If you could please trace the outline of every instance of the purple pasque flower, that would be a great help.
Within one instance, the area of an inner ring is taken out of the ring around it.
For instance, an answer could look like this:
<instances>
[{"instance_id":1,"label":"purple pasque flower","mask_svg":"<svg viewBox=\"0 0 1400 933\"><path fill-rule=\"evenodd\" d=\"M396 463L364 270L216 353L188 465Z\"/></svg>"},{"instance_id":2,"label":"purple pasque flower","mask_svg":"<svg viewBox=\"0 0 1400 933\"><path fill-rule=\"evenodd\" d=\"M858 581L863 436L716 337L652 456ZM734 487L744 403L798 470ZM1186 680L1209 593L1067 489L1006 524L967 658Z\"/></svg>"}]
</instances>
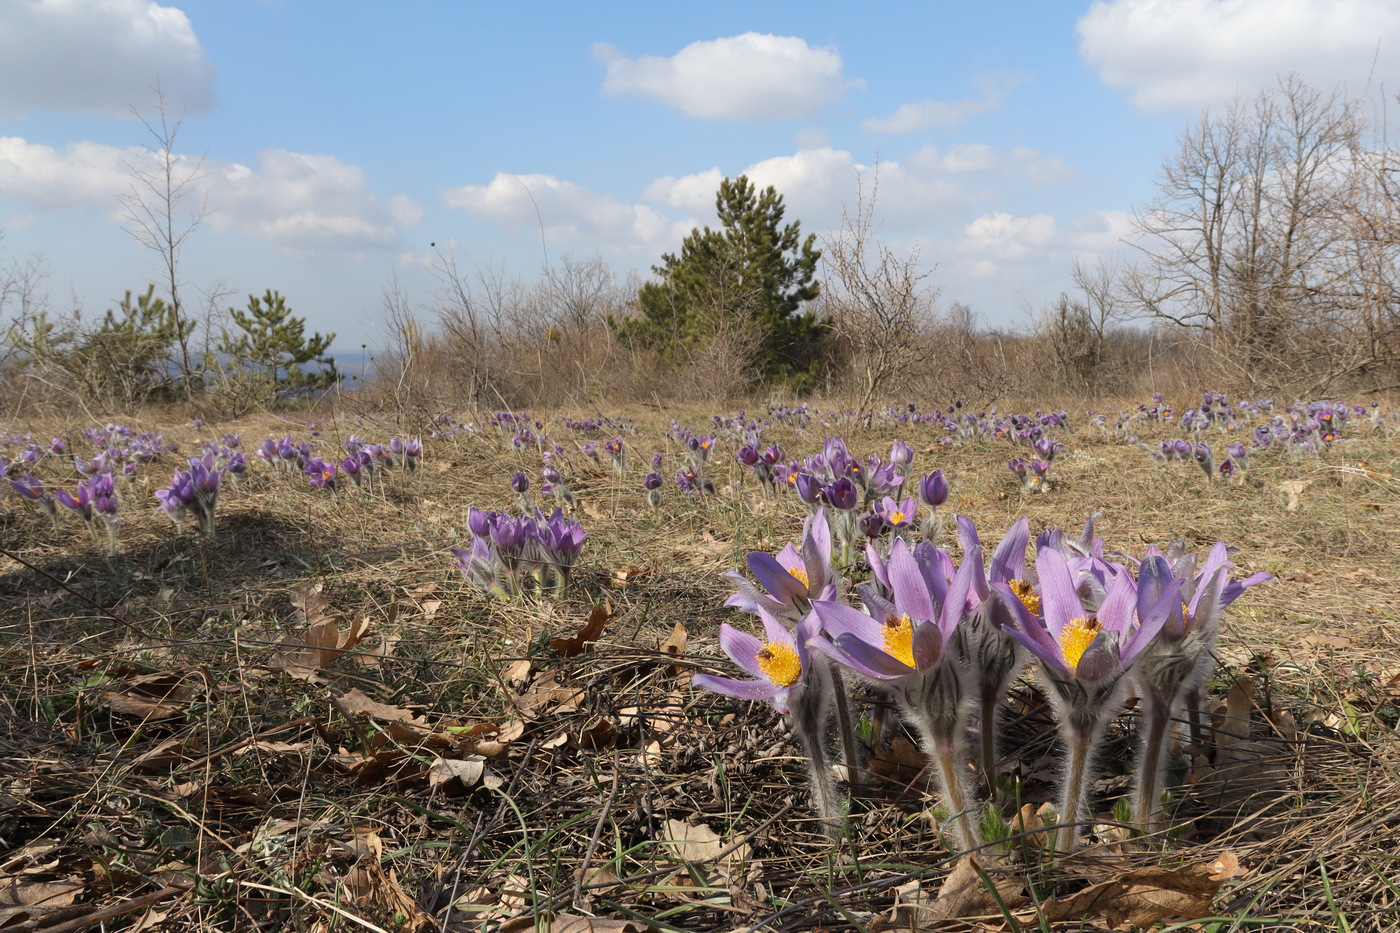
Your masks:
<instances>
[{"instance_id":1,"label":"purple pasque flower","mask_svg":"<svg viewBox=\"0 0 1400 933\"><path fill-rule=\"evenodd\" d=\"M973 609L960 628L955 647L966 660L980 707L981 747L981 767L989 787L996 792L997 722L1010 682L1024 667L1027 655L1018 638L1010 631L1013 611L1002 594L1007 591L1021 603L1021 608L1033 614L1039 613L1040 602L1025 566L1025 553L1029 538L1028 520L1023 516L1011 527L993 552L990 570L983 567L983 550L976 528L968 518L957 516L958 534L963 550L963 565L973 564L978 571L971 584L969 602Z\"/></svg>"},{"instance_id":2,"label":"purple pasque flower","mask_svg":"<svg viewBox=\"0 0 1400 933\"><path fill-rule=\"evenodd\" d=\"M726 678L702 673L693 676L693 685L722 695L765 702L790 719L794 732L803 740L817 813L830 836L839 836L841 815L828 761L825 733L837 700L830 665L814 659L808 644L818 635L818 621L811 613L798 622L793 631L771 614L759 608L758 613L764 629L763 640L724 623L720 625L719 644L727 656L753 679Z\"/></svg>"},{"instance_id":3,"label":"purple pasque flower","mask_svg":"<svg viewBox=\"0 0 1400 933\"><path fill-rule=\"evenodd\" d=\"M863 613L833 599L813 602L813 614L820 619L827 639L813 641L813 647L868 678L886 686L904 718L915 728L924 751L936 762L939 787L952 813L958 845L966 851L980 844L965 777L965 736L970 710L968 669L952 646L960 625L969 612L969 596L974 578L981 573L980 555L975 562L965 560L949 582L938 569L921 563L902 538L892 544L887 570L893 602L866 588L862 593L867 611Z\"/></svg>"},{"instance_id":4,"label":"purple pasque flower","mask_svg":"<svg viewBox=\"0 0 1400 933\"><path fill-rule=\"evenodd\" d=\"M871 513L862 516L859 520L858 525L861 533L871 542L885 535L889 529L888 523L877 513Z\"/></svg>"},{"instance_id":5,"label":"purple pasque flower","mask_svg":"<svg viewBox=\"0 0 1400 933\"><path fill-rule=\"evenodd\" d=\"M177 471L173 475L169 488L156 489L153 494L159 500L159 509L179 527L195 505L196 499L189 471Z\"/></svg>"},{"instance_id":6,"label":"purple pasque flower","mask_svg":"<svg viewBox=\"0 0 1400 933\"><path fill-rule=\"evenodd\" d=\"M1201 442L1195 445L1191 453L1193 459L1209 479L1213 478L1215 471L1215 463L1213 451L1209 444Z\"/></svg>"},{"instance_id":7,"label":"purple pasque flower","mask_svg":"<svg viewBox=\"0 0 1400 933\"><path fill-rule=\"evenodd\" d=\"M886 495L897 492L904 485L904 477L898 473L893 463L882 463L878 457L872 455L865 463L861 477L867 502L873 501L876 496Z\"/></svg>"},{"instance_id":8,"label":"purple pasque flower","mask_svg":"<svg viewBox=\"0 0 1400 933\"><path fill-rule=\"evenodd\" d=\"M705 674L694 674L693 685L722 695L765 702L782 714L791 714L793 702L812 686L812 673L821 666L813 664L808 644L819 634L816 616L809 615L798 623L794 632L775 616L760 607L756 612L764 628L764 641L722 622L720 627L718 644L731 661L750 675L752 679L734 679Z\"/></svg>"},{"instance_id":9,"label":"purple pasque flower","mask_svg":"<svg viewBox=\"0 0 1400 933\"><path fill-rule=\"evenodd\" d=\"M53 494L45 487L43 483L30 473L26 472L20 475L19 479L8 480L10 487L23 498L36 504L52 519L56 520L57 513Z\"/></svg>"},{"instance_id":10,"label":"purple pasque flower","mask_svg":"<svg viewBox=\"0 0 1400 933\"><path fill-rule=\"evenodd\" d=\"M646 502L652 508L659 508L662 500L661 488L664 481L658 472L649 472L643 480L643 487L647 491Z\"/></svg>"},{"instance_id":11,"label":"purple pasque flower","mask_svg":"<svg viewBox=\"0 0 1400 933\"><path fill-rule=\"evenodd\" d=\"M566 590L574 567L578 561L584 541L589 535L575 519L566 517L561 509L556 508L544 521L535 523L535 531L542 553L543 562L556 573L556 590L562 596Z\"/></svg>"},{"instance_id":12,"label":"purple pasque flower","mask_svg":"<svg viewBox=\"0 0 1400 933\"><path fill-rule=\"evenodd\" d=\"M360 487L364 481L368 464L372 462L368 454L362 451L356 451L349 454L339 462L340 471L351 479L356 487Z\"/></svg>"},{"instance_id":13,"label":"purple pasque flower","mask_svg":"<svg viewBox=\"0 0 1400 933\"><path fill-rule=\"evenodd\" d=\"M824 485L821 479L811 473L800 472L793 475L793 485L800 499L809 506L816 507L820 505L824 499L823 494Z\"/></svg>"},{"instance_id":14,"label":"purple pasque flower","mask_svg":"<svg viewBox=\"0 0 1400 933\"><path fill-rule=\"evenodd\" d=\"M500 579L503 568L494 550L485 537L474 537L470 549L451 548L456 564L469 582L490 594L508 598L508 594L500 587Z\"/></svg>"},{"instance_id":15,"label":"purple pasque flower","mask_svg":"<svg viewBox=\"0 0 1400 933\"><path fill-rule=\"evenodd\" d=\"M834 508L848 512L855 510L858 506L859 500L857 488L850 478L843 476L823 488L822 495L825 502Z\"/></svg>"},{"instance_id":16,"label":"purple pasque flower","mask_svg":"<svg viewBox=\"0 0 1400 933\"><path fill-rule=\"evenodd\" d=\"M914 457L914 450L905 442L897 439L893 442L888 460L896 468L901 470L912 464Z\"/></svg>"},{"instance_id":17,"label":"purple pasque flower","mask_svg":"<svg viewBox=\"0 0 1400 933\"><path fill-rule=\"evenodd\" d=\"M318 457L314 457L307 460L304 470L310 485L318 489L336 490L338 479L338 464L334 459L324 460Z\"/></svg>"},{"instance_id":18,"label":"purple pasque flower","mask_svg":"<svg viewBox=\"0 0 1400 933\"><path fill-rule=\"evenodd\" d=\"M921 500L932 509L936 509L947 501L949 494L949 485L941 469L925 474L921 479L918 492Z\"/></svg>"},{"instance_id":19,"label":"purple pasque flower","mask_svg":"<svg viewBox=\"0 0 1400 933\"><path fill-rule=\"evenodd\" d=\"M775 555L759 551L749 552L745 559L761 590L733 570L723 576L735 584L738 591L727 599L725 604L751 613L762 609L774 615L794 620L806 614L813 600L835 598L839 582L832 568L832 540L825 513L820 511L804 519L800 550L789 542Z\"/></svg>"},{"instance_id":20,"label":"purple pasque flower","mask_svg":"<svg viewBox=\"0 0 1400 933\"><path fill-rule=\"evenodd\" d=\"M625 472L627 468L627 462L622 435L618 435L613 438L604 442L604 449L611 457L614 470L621 472Z\"/></svg>"},{"instance_id":21,"label":"purple pasque flower","mask_svg":"<svg viewBox=\"0 0 1400 933\"><path fill-rule=\"evenodd\" d=\"M1128 675L1138 657L1164 625L1171 606L1180 600L1180 582L1173 582L1142 615L1138 610L1138 591L1128 572L1116 574L1096 612L1083 605L1067 559L1058 549L1046 547L1037 552L1036 568L1040 578L1043 618L1032 617L1008 588L998 588L1004 603L1012 609L1011 629L1038 661L1069 757L1063 779L1057 848L1064 852L1075 847L1075 827L1084 811L1091 761L1108 721L1117 713L1125 697Z\"/></svg>"},{"instance_id":22,"label":"purple pasque flower","mask_svg":"<svg viewBox=\"0 0 1400 933\"><path fill-rule=\"evenodd\" d=\"M62 489L56 489L53 493L53 498L57 503L74 512L90 527L94 517L92 494L88 481L82 481L77 484L75 496Z\"/></svg>"},{"instance_id":23,"label":"purple pasque flower","mask_svg":"<svg viewBox=\"0 0 1400 933\"><path fill-rule=\"evenodd\" d=\"M901 501L897 501L892 497L886 496L876 508L876 512L889 526L897 532L911 527L916 516L917 508L916 500L912 497L907 497Z\"/></svg>"},{"instance_id":24,"label":"purple pasque flower","mask_svg":"<svg viewBox=\"0 0 1400 933\"><path fill-rule=\"evenodd\" d=\"M518 494L524 495L530 489L530 483L526 474L522 471L517 471L512 477L510 483L512 489Z\"/></svg>"}]
</instances>

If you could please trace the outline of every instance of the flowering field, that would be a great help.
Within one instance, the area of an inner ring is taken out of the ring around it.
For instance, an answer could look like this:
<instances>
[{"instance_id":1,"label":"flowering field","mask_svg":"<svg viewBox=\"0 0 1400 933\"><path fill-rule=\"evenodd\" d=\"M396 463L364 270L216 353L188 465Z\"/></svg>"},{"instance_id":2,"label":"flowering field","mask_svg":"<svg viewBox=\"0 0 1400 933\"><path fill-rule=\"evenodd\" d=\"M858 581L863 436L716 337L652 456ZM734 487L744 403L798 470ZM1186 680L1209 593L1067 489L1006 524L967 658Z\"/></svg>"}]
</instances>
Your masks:
<instances>
[{"instance_id":1,"label":"flowering field","mask_svg":"<svg viewBox=\"0 0 1400 933\"><path fill-rule=\"evenodd\" d=\"M1400 924L1400 600L1400 411L1365 398L1294 404L1211 394L1057 410L751 408L747 411L453 412L419 419L351 411L230 423L11 424L0 435L0 700L0 930L594 930L1393 929Z\"/></svg>"}]
</instances>

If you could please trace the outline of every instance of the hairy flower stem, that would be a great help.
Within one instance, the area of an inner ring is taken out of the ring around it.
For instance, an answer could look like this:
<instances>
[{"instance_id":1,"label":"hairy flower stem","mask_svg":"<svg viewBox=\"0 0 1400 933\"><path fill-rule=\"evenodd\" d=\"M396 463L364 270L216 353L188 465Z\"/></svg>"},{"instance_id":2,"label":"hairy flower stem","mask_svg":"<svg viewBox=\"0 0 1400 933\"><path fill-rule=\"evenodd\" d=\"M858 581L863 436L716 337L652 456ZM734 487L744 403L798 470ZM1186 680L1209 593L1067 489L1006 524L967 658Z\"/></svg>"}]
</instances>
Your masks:
<instances>
[{"instance_id":1,"label":"hairy flower stem","mask_svg":"<svg viewBox=\"0 0 1400 933\"><path fill-rule=\"evenodd\" d=\"M837 800L837 794L826 757L820 733L802 730L801 736L808 759L810 781L815 809L825 834L832 840L840 839L842 823L842 810Z\"/></svg>"},{"instance_id":2,"label":"hairy flower stem","mask_svg":"<svg viewBox=\"0 0 1400 933\"><path fill-rule=\"evenodd\" d=\"M842 741L847 780L853 786L861 783L860 763L851 714L849 698L840 667L827 660L831 676L839 729Z\"/></svg>"},{"instance_id":3,"label":"hairy flower stem","mask_svg":"<svg viewBox=\"0 0 1400 933\"><path fill-rule=\"evenodd\" d=\"M969 806L959 756L954 748L945 746L946 751L940 751L935 755L939 788L946 806L950 811L956 845L959 852L967 852L978 848L981 844L973 812Z\"/></svg>"},{"instance_id":4,"label":"hairy flower stem","mask_svg":"<svg viewBox=\"0 0 1400 933\"><path fill-rule=\"evenodd\" d=\"M1062 736L1068 748L1069 756L1062 788L1062 796L1055 850L1062 853L1072 852L1077 846L1077 825L1084 811L1088 767L1092 757L1092 746L1066 731Z\"/></svg>"},{"instance_id":5,"label":"hairy flower stem","mask_svg":"<svg viewBox=\"0 0 1400 933\"><path fill-rule=\"evenodd\" d=\"M1140 751L1137 772L1137 781L1132 802L1132 810L1134 821L1145 833L1152 834L1158 833L1165 829L1160 802L1160 794L1165 758L1166 744L1169 737L1171 724L1170 707L1154 701L1149 701L1145 713L1145 735Z\"/></svg>"},{"instance_id":6,"label":"hairy flower stem","mask_svg":"<svg viewBox=\"0 0 1400 933\"><path fill-rule=\"evenodd\" d=\"M999 803L1004 795L996 780L996 766L999 759L996 746L997 722L1000 705L998 698L984 696L981 700L980 730L981 744L980 750L981 766L985 780L987 781L990 799Z\"/></svg>"},{"instance_id":7,"label":"hairy flower stem","mask_svg":"<svg viewBox=\"0 0 1400 933\"><path fill-rule=\"evenodd\" d=\"M1188 733L1191 745L1202 747L1203 740L1201 718L1201 706L1202 692L1198 685L1187 690L1184 695L1184 704L1188 719Z\"/></svg>"}]
</instances>

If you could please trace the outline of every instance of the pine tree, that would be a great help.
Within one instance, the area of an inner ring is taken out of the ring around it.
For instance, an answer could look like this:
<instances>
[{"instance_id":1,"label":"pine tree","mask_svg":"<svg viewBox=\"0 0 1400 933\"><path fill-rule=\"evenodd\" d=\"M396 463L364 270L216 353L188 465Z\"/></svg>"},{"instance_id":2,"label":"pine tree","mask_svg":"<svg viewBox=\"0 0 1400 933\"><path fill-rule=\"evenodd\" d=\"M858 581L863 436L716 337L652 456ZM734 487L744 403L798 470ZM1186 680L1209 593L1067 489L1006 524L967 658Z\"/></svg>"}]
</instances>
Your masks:
<instances>
[{"instance_id":1,"label":"pine tree","mask_svg":"<svg viewBox=\"0 0 1400 933\"><path fill-rule=\"evenodd\" d=\"M802 306L817 297L816 267L821 255L812 234L802 239L798 221L783 225L785 210L782 196L771 185L760 193L746 176L722 181L715 202L721 229L695 229L683 242L679 256L667 253L653 270L661 280L645 284L637 295L642 317L615 324L620 336L678 357L723 333L745 331L752 334L758 372L770 380L800 386L816 375L827 328Z\"/></svg>"},{"instance_id":2,"label":"pine tree","mask_svg":"<svg viewBox=\"0 0 1400 933\"><path fill-rule=\"evenodd\" d=\"M232 307L228 311L233 322L242 333L225 337L219 349L244 368L262 371L262 379L270 395L270 400L275 402L336 384L341 378L332 358L325 355L335 337L333 333L322 336L318 331L308 338L305 333L305 318L294 316L284 297L269 288L262 297L250 295L246 312ZM318 369L307 371L302 366L313 362L319 365Z\"/></svg>"}]
</instances>

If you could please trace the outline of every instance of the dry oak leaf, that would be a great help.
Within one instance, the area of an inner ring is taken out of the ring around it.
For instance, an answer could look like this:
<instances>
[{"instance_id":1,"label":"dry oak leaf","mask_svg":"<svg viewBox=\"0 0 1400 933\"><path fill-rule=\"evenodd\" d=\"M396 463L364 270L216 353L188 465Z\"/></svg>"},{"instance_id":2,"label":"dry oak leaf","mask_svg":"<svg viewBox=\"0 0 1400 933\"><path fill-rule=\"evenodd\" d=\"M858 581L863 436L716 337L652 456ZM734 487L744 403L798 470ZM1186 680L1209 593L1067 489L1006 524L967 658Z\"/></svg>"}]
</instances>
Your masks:
<instances>
[{"instance_id":1,"label":"dry oak leaf","mask_svg":"<svg viewBox=\"0 0 1400 933\"><path fill-rule=\"evenodd\" d=\"M1113 879L1086 888L1066 898L1055 898L1043 905L1044 917L1052 921L1079 920L1091 917L1102 917L1110 927L1117 929L1145 929L1170 918L1197 919L1211 914L1211 905L1225 879L1212 877L1213 865L1190 865L1174 869L1152 867L1133 870Z\"/></svg>"},{"instance_id":2,"label":"dry oak leaf","mask_svg":"<svg viewBox=\"0 0 1400 933\"><path fill-rule=\"evenodd\" d=\"M101 702L113 712L149 720L165 719L182 714L197 691L185 684L186 675L171 673L152 673L133 677L121 683L109 684L101 689L99 695Z\"/></svg>"},{"instance_id":3,"label":"dry oak leaf","mask_svg":"<svg viewBox=\"0 0 1400 933\"><path fill-rule=\"evenodd\" d=\"M896 906L893 920L897 929L912 924L916 929L927 923L939 924L943 921L1000 914L997 901L982 875L981 866L974 854L968 854L960 857L952 872L942 881L937 898L932 904L928 903L926 894L918 892L911 903ZM1009 909L1017 909L1029 902L1024 891L1024 883L1020 878L990 876L996 892Z\"/></svg>"},{"instance_id":4,"label":"dry oak leaf","mask_svg":"<svg viewBox=\"0 0 1400 933\"><path fill-rule=\"evenodd\" d=\"M594 605L583 627L573 637L550 639L549 648L564 657L574 657L588 650L592 643L597 641L602 634L608 621L614 616L611 600L607 599L603 605Z\"/></svg>"},{"instance_id":5,"label":"dry oak leaf","mask_svg":"<svg viewBox=\"0 0 1400 933\"><path fill-rule=\"evenodd\" d=\"M342 632L338 619L327 616L316 616L302 632L282 638L275 649L269 665L300 679L311 680L316 678L316 672L325 669L343 654L355 647L367 633L371 624L368 616L362 616L348 623L348 628Z\"/></svg>"}]
</instances>

